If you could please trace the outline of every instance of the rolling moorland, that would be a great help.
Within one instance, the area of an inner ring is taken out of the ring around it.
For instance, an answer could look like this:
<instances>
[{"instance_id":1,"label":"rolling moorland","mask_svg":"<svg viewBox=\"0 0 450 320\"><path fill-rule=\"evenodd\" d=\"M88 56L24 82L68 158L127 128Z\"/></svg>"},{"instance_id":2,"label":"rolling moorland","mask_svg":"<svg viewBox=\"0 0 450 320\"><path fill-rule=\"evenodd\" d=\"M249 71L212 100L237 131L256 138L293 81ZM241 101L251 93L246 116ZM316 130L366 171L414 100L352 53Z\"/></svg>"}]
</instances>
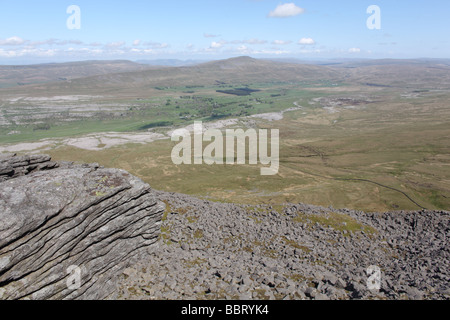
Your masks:
<instances>
[{"instance_id":1,"label":"rolling moorland","mask_svg":"<svg viewBox=\"0 0 450 320\"><path fill-rule=\"evenodd\" d=\"M0 66L0 153L48 153L56 160L96 162L103 166L124 169L144 180L157 190L182 193L213 201L246 204L268 204L276 208L286 203L305 203L333 208L383 212L397 210L449 210L450 203L450 60L379 60L338 62L326 65L260 60L240 56L232 59L179 67L151 66L124 61L71 63L33 66ZM251 165L187 165L175 166L170 157L174 143L169 140L169 133L175 129L191 125L194 120L201 120L217 128L263 128L280 130L280 170L276 176L260 176L260 167Z\"/></svg>"}]
</instances>

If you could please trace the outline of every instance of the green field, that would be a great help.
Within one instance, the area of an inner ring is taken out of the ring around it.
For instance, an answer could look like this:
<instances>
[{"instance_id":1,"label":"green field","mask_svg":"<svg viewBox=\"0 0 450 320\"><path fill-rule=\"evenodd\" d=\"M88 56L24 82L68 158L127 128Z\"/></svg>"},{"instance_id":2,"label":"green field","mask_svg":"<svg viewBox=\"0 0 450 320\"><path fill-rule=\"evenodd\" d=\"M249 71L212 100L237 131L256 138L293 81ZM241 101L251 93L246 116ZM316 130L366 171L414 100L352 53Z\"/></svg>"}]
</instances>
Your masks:
<instances>
[{"instance_id":1,"label":"green field","mask_svg":"<svg viewBox=\"0 0 450 320\"><path fill-rule=\"evenodd\" d=\"M259 92L255 92L248 96L238 96L215 92L224 88L220 86L182 87L159 88L149 97L130 100L126 99L115 99L111 101L96 101L99 110L86 117L84 111L78 110L76 102L72 107L63 106L70 111L55 113L51 110L34 106L29 102L23 103L18 107L6 104L0 107L3 117L12 124L0 126L0 143L14 143L35 141L48 138L62 138L91 133L102 132L129 132L142 131L163 126L181 126L191 124L194 120L211 121L222 119L248 116L261 113L278 112L292 107L295 101L305 102L312 98L323 96L325 94L311 92L304 89L312 86L322 88L324 83L308 83L304 82L291 84L253 84L248 88L258 88ZM118 110L113 109L118 104L124 106ZM14 123L16 118L21 118L21 123ZM8 135L12 131L20 133ZM34 108L31 114L29 108Z\"/></svg>"}]
</instances>

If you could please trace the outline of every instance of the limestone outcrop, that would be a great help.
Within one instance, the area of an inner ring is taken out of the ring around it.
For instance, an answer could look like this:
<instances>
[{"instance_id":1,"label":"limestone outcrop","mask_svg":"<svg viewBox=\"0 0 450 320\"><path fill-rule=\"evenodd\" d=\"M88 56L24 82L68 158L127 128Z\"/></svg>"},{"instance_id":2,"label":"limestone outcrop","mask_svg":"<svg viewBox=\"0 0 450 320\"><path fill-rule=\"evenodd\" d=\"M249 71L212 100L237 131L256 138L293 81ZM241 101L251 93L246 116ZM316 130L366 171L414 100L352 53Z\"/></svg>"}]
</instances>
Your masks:
<instances>
[{"instance_id":1,"label":"limestone outcrop","mask_svg":"<svg viewBox=\"0 0 450 320\"><path fill-rule=\"evenodd\" d=\"M51 157L47 155L29 155L17 156L14 154L9 154L1 155L0 153L0 182L4 181L21 176L27 175L36 171L49 170L58 167L58 163L51 161Z\"/></svg>"},{"instance_id":2,"label":"limestone outcrop","mask_svg":"<svg viewBox=\"0 0 450 320\"><path fill-rule=\"evenodd\" d=\"M71 163L60 163L52 162L49 156L20 156L11 155L0 158L0 175L4 181L0 183L0 299L103 299L115 292L116 276L134 259L144 256L151 251L159 236L161 219L165 206L155 198L150 187L139 179L122 170L103 168L97 165L78 165Z\"/></svg>"}]
</instances>

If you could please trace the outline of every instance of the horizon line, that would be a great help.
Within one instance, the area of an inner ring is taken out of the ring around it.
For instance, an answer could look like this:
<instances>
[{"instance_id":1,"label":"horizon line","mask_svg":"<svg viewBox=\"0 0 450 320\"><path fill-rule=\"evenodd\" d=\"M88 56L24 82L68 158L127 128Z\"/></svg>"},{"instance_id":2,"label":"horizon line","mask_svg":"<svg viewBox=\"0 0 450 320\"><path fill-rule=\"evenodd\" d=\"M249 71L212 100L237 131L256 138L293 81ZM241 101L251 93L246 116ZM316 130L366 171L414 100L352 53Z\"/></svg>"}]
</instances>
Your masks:
<instances>
[{"instance_id":1,"label":"horizon line","mask_svg":"<svg viewBox=\"0 0 450 320\"><path fill-rule=\"evenodd\" d=\"M441 57L439 58L424 57L408 58L386 57L377 58L359 57L361 58L353 57L354 58L346 57L329 57L331 58L305 57L299 58L294 56L280 57L256 57L248 55L240 55L238 56L232 56L224 58L201 59L191 58L184 59L182 58L175 58L135 59L119 59L121 58L113 59L100 59L60 60L62 61L54 60L46 60L41 62L37 61L27 60L26 59L22 60L10 61L10 63L0 60L0 66L19 66L34 65L57 64L61 64L83 62L104 62L108 61L113 62L121 61L142 64L142 62L174 61L185 62L196 62L200 63L218 61L223 61L233 59L246 57L258 60L294 60L308 62L308 61L315 62L338 61L378 61L382 60L405 61L422 61L445 60L450 60L450 58Z\"/></svg>"}]
</instances>

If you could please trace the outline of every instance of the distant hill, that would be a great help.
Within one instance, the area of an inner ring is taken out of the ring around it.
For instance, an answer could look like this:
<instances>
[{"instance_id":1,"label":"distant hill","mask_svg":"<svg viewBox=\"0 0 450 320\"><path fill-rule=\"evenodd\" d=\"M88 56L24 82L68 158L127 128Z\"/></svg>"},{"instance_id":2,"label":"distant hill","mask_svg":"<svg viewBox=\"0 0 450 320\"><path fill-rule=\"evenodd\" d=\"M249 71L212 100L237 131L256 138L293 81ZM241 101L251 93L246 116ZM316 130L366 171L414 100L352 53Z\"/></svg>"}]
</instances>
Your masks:
<instances>
[{"instance_id":1,"label":"distant hill","mask_svg":"<svg viewBox=\"0 0 450 320\"><path fill-rule=\"evenodd\" d=\"M450 88L450 59L442 59L422 58L420 59L340 59L318 60L278 59L268 61L280 62L298 64L304 64L329 67L338 72L341 72L346 82L376 87L398 87L405 88L412 87L420 89L443 89Z\"/></svg>"},{"instance_id":2,"label":"distant hill","mask_svg":"<svg viewBox=\"0 0 450 320\"><path fill-rule=\"evenodd\" d=\"M21 86L30 84L72 80L74 79L98 75L123 72L145 70L151 67L126 60L117 60L115 61L90 61L59 63L53 63L17 66L11 65L0 66L0 87L8 87Z\"/></svg>"},{"instance_id":3,"label":"distant hill","mask_svg":"<svg viewBox=\"0 0 450 320\"><path fill-rule=\"evenodd\" d=\"M446 90L450 88L450 65L444 64L440 61L433 62L429 61L411 60L383 60L360 66L348 66L344 69L348 72L349 78L354 82L372 86L406 88L414 88L418 90Z\"/></svg>"},{"instance_id":4,"label":"distant hill","mask_svg":"<svg viewBox=\"0 0 450 320\"><path fill-rule=\"evenodd\" d=\"M15 66L0 67L0 85L12 80L38 84L22 86L6 89L0 89L3 93L58 95L65 94L69 95L80 94L96 95L133 96L151 92L157 87L232 85L242 85L260 83L315 81L341 81L363 86L432 89L450 88L450 66L445 63L450 60L388 60L365 60L329 61L329 63L316 64L317 62L306 64L256 59L244 56L223 60L214 61L188 66L173 67L144 65L128 61L100 61L30 66Z\"/></svg>"},{"instance_id":5,"label":"distant hill","mask_svg":"<svg viewBox=\"0 0 450 320\"><path fill-rule=\"evenodd\" d=\"M438 64L443 65L450 66L450 59L435 59L431 58L411 59L352 59L348 58L336 59L310 60L304 60L293 58L274 58L270 59L265 59L263 60L278 62L298 64L305 64L318 65L338 67L349 68L353 68L371 66L396 65L427 65L431 64L436 65Z\"/></svg>"},{"instance_id":6,"label":"distant hill","mask_svg":"<svg viewBox=\"0 0 450 320\"><path fill-rule=\"evenodd\" d=\"M75 79L70 82L64 82L33 86L40 92L60 94L101 94L105 92L126 93L133 93L147 91L159 86L166 87L196 85L241 84L260 82L270 82L275 81L282 82L327 79L339 79L340 73L330 68L322 66L290 64L259 60L248 57L239 57L230 59L210 62L192 66L176 67L155 67L148 69L126 72L101 75ZM32 91L33 87L27 86L27 94Z\"/></svg>"},{"instance_id":7,"label":"distant hill","mask_svg":"<svg viewBox=\"0 0 450 320\"><path fill-rule=\"evenodd\" d=\"M206 62L208 61L203 60L189 60L169 59L159 59L155 60L137 60L136 63L149 65L156 66L165 66L172 67L189 66L194 65Z\"/></svg>"},{"instance_id":8,"label":"distant hill","mask_svg":"<svg viewBox=\"0 0 450 320\"><path fill-rule=\"evenodd\" d=\"M337 66L348 68L352 68L374 66L386 66L390 65L405 66L418 66L437 65L450 66L450 59L429 59L423 58L425 59L352 59L334 60L330 60L329 63L333 63Z\"/></svg>"}]
</instances>

